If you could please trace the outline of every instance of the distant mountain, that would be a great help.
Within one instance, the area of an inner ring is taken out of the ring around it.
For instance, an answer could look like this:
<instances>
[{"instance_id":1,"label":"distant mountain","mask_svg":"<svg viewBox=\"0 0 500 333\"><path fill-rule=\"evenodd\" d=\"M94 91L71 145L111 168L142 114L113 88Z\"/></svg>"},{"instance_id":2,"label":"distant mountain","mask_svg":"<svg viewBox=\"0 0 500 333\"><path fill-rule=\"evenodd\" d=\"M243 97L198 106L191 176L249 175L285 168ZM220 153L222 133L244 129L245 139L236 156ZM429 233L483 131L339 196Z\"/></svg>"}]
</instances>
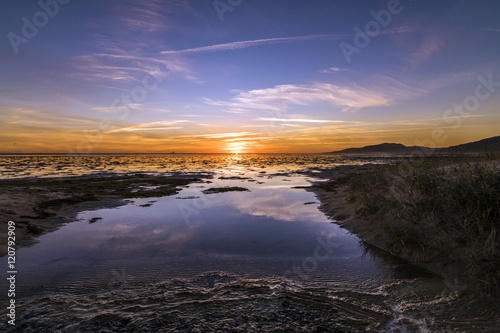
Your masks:
<instances>
[{"instance_id":1,"label":"distant mountain","mask_svg":"<svg viewBox=\"0 0 500 333\"><path fill-rule=\"evenodd\" d=\"M429 148L416 146L406 146L402 144L394 143L383 143L376 145L372 145L359 148L348 148L340 151L328 152L332 154L409 154L418 150L424 150L428 151L433 149ZM489 138L478 141L445 148L436 148L435 151L441 153L449 153L462 152L469 153L492 152L500 152L500 136Z\"/></svg>"},{"instance_id":2,"label":"distant mountain","mask_svg":"<svg viewBox=\"0 0 500 333\"><path fill-rule=\"evenodd\" d=\"M339 151L329 152L335 154L408 154L418 149L424 148L415 146L408 147L402 144L392 143L384 143L376 145L372 145L359 148L349 148Z\"/></svg>"},{"instance_id":3,"label":"distant mountain","mask_svg":"<svg viewBox=\"0 0 500 333\"><path fill-rule=\"evenodd\" d=\"M478 141L450 147L443 149L443 151L448 152L500 152L500 135L495 137L489 138Z\"/></svg>"}]
</instances>

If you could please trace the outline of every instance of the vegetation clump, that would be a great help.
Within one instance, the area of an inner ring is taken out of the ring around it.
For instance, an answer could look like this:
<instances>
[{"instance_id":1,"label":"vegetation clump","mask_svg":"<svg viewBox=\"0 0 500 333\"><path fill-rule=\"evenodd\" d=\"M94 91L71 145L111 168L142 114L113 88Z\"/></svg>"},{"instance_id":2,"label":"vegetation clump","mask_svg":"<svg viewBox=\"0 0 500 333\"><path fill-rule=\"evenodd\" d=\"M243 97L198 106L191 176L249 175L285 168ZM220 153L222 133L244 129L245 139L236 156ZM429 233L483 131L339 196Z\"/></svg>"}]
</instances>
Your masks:
<instances>
[{"instance_id":1,"label":"vegetation clump","mask_svg":"<svg viewBox=\"0 0 500 333\"><path fill-rule=\"evenodd\" d=\"M227 187L211 188L201 191L205 194L225 193L226 192L234 192L234 191L238 192L251 191L246 188L240 187L233 187L225 186Z\"/></svg>"},{"instance_id":2,"label":"vegetation clump","mask_svg":"<svg viewBox=\"0 0 500 333\"><path fill-rule=\"evenodd\" d=\"M360 206L356 214L372 221L392 239L394 248L406 248L420 249L422 253L422 260L432 261L431 257L447 258L451 261L466 263L468 279L478 282L488 290L500 290L500 218L500 165L498 156L466 156L452 157L432 156L422 159L417 163L406 160L391 164L378 166L374 171L350 175L347 182L349 200L356 201Z\"/></svg>"},{"instance_id":3,"label":"vegetation clump","mask_svg":"<svg viewBox=\"0 0 500 333\"><path fill-rule=\"evenodd\" d=\"M43 234L44 230L44 229L34 225L30 224L29 223L26 227L29 233L30 233L35 236L39 236L39 235Z\"/></svg>"},{"instance_id":4,"label":"vegetation clump","mask_svg":"<svg viewBox=\"0 0 500 333\"><path fill-rule=\"evenodd\" d=\"M100 220L102 220L102 217L94 217L90 219L89 219L88 223L91 224L98 222Z\"/></svg>"}]
</instances>

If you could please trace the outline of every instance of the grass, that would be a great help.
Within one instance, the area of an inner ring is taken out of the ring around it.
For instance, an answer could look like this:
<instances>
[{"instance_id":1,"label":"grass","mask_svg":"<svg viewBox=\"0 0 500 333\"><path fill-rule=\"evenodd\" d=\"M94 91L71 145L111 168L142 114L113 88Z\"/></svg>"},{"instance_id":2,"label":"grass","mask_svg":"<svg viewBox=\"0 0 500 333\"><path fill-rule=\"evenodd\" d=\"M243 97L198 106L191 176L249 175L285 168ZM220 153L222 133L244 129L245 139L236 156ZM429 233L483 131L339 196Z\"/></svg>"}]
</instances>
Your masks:
<instances>
[{"instance_id":1,"label":"grass","mask_svg":"<svg viewBox=\"0 0 500 333\"><path fill-rule=\"evenodd\" d=\"M437 255L464 262L468 268L467 275L471 281L479 282L487 290L500 291L500 211L500 160L498 155L472 156L461 155L457 156L429 156L417 161L409 158L390 165L377 166L374 171L350 175L343 180L348 186L348 198L359 203L360 208L356 214L370 219L394 240L393 247L417 249L427 255Z\"/></svg>"},{"instance_id":2,"label":"grass","mask_svg":"<svg viewBox=\"0 0 500 333\"><path fill-rule=\"evenodd\" d=\"M27 228L28 232L34 235L34 236L38 236L44 233L44 229L34 225L30 224L28 224L26 228Z\"/></svg>"}]
</instances>

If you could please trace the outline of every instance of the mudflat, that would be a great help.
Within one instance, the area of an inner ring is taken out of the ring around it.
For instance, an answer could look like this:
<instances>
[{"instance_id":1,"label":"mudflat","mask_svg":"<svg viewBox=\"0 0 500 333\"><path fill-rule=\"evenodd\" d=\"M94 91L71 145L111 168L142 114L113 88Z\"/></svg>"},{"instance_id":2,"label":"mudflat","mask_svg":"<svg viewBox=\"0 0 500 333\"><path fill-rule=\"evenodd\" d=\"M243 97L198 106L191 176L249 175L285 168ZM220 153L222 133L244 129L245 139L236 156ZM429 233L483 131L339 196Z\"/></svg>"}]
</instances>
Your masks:
<instances>
[{"instance_id":1,"label":"mudflat","mask_svg":"<svg viewBox=\"0 0 500 333\"><path fill-rule=\"evenodd\" d=\"M83 211L117 207L128 203L131 198L138 198L159 197L177 194L181 188L195 182L200 182L204 178L211 178L211 176L203 175L196 175L154 176L141 173L121 175L116 174L51 178L33 178L0 180L0 200L2 204L0 211L1 228L0 233L0 256L6 255L7 251L6 243L7 237L7 222L13 220L16 225L16 246L20 247L32 245L37 242L37 237L45 233L53 231L65 224L76 220L79 212Z\"/></svg>"}]
</instances>

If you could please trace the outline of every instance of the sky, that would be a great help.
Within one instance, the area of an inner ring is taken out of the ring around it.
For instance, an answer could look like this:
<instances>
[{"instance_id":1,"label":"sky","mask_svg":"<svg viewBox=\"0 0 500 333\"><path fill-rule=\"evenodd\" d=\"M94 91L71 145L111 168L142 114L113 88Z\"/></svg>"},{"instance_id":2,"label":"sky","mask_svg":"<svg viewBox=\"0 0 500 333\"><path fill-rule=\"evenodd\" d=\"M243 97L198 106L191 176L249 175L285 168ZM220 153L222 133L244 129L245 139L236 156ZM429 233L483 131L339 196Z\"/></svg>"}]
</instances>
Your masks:
<instances>
[{"instance_id":1,"label":"sky","mask_svg":"<svg viewBox=\"0 0 500 333\"><path fill-rule=\"evenodd\" d=\"M247 0L158 0L142 1L120 0L45 0L37 1L17 0L0 3L0 152L47 153L169 153L318 153L387 142L434 147L445 147L500 135L500 1L436 1L412 0L351 1Z\"/></svg>"}]
</instances>

